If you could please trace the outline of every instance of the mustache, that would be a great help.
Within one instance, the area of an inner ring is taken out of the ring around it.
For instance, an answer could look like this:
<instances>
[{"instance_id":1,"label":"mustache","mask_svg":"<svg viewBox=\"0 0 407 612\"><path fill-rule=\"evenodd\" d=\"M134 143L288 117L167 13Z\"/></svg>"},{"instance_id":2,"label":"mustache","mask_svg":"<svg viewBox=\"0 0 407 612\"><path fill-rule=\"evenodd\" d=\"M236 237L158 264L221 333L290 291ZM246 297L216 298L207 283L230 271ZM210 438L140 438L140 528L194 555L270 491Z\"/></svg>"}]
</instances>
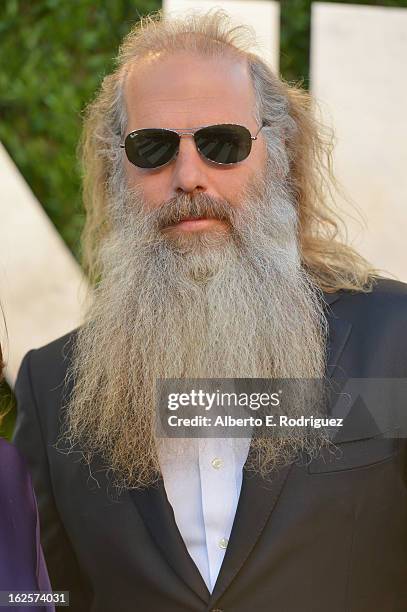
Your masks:
<instances>
[{"instance_id":1,"label":"mustache","mask_svg":"<svg viewBox=\"0 0 407 612\"><path fill-rule=\"evenodd\" d=\"M187 218L197 218L201 217L217 219L226 223L232 226L235 224L236 214L234 207L230 205L227 201L204 194L197 194L193 196L184 194L174 197L167 201L157 209L151 213L153 217L153 221L157 229L161 230L172 225L174 225Z\"/></svg>"}]
</instances>

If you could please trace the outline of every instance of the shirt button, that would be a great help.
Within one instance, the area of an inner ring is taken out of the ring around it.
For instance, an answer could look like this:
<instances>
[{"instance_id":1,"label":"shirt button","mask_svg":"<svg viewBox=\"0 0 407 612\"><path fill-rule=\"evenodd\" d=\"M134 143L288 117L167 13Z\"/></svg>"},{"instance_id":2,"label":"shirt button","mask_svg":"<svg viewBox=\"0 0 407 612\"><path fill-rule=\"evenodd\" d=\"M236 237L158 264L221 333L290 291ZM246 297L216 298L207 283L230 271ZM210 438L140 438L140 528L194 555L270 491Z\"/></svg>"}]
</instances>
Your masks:
<instances>
[{"instance_id":1,"label":"shirt button","mask_svg":"<svg viewBox=\"0 0 407 612\"><path fill-rule=\"evenodd\" d=\"M228 539L226 538L221 538L218 544L220 548L225 549L227 548L228 544Z\"/></svg>"},{"instance_id":2,"label":"shirt button","mask_svg":"<svg viewBox=\"0 0 407 612\"><path fill-rule=\"evenodd\" d=\"M223 462L221 458L215 457L211 462L212 467L215 469L219 469L223 464Z\"/></svg>"}]
</instances>

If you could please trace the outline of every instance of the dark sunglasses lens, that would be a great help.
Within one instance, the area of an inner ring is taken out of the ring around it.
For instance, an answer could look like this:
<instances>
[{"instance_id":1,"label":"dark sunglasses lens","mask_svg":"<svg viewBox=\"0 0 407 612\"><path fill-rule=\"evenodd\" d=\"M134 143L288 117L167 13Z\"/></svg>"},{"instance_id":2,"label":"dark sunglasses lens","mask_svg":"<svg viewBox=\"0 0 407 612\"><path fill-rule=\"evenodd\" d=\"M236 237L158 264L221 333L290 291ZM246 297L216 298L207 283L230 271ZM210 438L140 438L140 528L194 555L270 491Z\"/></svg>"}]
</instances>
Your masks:
<instances>
[{"instance_id":1,"label":"dark sunglasses lens","mask_svg":"<svg viewBox=\"0 0 407 612\"><path fill-rule=\"evenodd\" d=\"M195 139L196 145L202 155L214 162L224 164L231 164L239 162L247 158L251 150L252 141L250 132L247 128L240 126L225 124L223 125L211 126L200 129L195 134Z\"/></svg>"},{"instance_id":2,"label":"dark sunglasses lens","mask_svg":"<svg viewBox=\"0 0 407 612\"><path fill-rule=\"evenodd\" d=\"M179 142L179 137L176 133L159 129L143 129L130 133L125 140L125 148L126 154L130 162L139 167L144 168L156 168L170 161L176 152Z\"/></svg>"}]
</instances>

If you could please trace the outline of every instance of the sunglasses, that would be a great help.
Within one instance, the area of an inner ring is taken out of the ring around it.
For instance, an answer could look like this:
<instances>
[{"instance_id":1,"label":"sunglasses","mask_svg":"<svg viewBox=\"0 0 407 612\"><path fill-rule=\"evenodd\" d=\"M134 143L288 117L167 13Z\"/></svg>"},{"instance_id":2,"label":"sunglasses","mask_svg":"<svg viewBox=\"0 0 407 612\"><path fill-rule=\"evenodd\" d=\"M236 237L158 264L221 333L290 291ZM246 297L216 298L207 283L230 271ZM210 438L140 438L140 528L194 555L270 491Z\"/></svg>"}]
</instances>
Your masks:
<instances>
[{"instance_id":1,"label":"sunglasses","mask_svg":"<svg viewBox=\"0 0 407 612\"><path fill-rule=\"evenodd\" d=\"M196 128L188 128L184 130L159 128L149 128L136 130L129 133L120 147L124 148L129 161L137 167L152 169L164 166L171 162L178 154L181 135L192 135L198 151L204 159L220 165L229 165L238 163L247 158L251 151L252 141L256 140L260 130L265 126L264 122L254 137L245 126L230 124L219 124Z\"/></svg>"}]
</instances>

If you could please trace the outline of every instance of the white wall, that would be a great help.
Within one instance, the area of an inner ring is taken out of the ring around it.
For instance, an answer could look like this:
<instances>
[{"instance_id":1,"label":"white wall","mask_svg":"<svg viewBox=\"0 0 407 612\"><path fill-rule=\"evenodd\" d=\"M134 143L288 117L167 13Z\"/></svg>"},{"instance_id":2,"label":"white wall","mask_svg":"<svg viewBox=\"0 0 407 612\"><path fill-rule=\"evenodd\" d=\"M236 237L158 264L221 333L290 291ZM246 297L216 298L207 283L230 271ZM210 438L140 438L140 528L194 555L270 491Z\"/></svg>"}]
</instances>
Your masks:
<instances>
[{"instance_id":1,"label":"white wall","mask_svg":"<svg viewBox=\"0 0 407 612\"><path fill-rule=\"evenodd\" d=\"M335 156L336 173L354 202L360 208L367 226L363 228L351 218L347 218L347 225L354 244L371 262L407 282L407 250L406 246L407 216L407 9L349 5L317 2L313 4L312 19L311 72L312 92L322 101L325 118L334 126L337 137ZM353 214L352 208L343 204L345 210Z\"/></svg>"},{"instance_id":2,"label":"white wall","mask_svg":"<svg viewBox=\"0 0 407 612\"><path fill-rule=\"evenodd\" d=\"M163 8L166 13L181 13L186 10L191 9L198 9L207 10L217 7L225 9L237 22L246 24L254 28L259 46L258 53L263 57L268 60L277 73L279 66L279 2L267 0L225 0L221 1L211 0L163 0Z\"/></svg>"},{"instance_id":3,"label":"white wall","mask_svg":"<svg viewBox=\"0 0 407 612\"><path fill-rule=\"evenodd\" d=\"M7 366L6 375L9 382L13 384L22 358L29 349L39 347L78 326L81 320L81 303L86 293L86 285L79 266L74 259L4 148L0 143L0 183L1 187L0 208L0 299L3 308L8 334L1 333L1 341Z\"/></svg>"}]
</instances>

